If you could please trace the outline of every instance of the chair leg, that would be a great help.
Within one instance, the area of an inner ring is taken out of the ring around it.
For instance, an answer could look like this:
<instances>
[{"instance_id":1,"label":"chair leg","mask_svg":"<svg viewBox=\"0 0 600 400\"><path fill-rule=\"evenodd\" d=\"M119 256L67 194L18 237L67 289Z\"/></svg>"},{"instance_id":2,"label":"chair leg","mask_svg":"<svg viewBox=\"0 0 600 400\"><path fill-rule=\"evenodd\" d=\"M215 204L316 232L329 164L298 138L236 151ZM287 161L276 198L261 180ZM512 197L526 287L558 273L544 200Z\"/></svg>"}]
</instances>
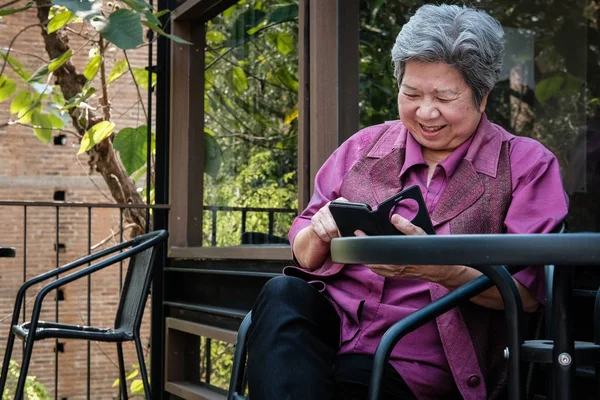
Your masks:
<instances>
[{"instance_id":1,"label":"chair leg","mask_svg":"<svg viewBox=\"0 0 600 400\"><path fill-rule=\"evenodd\" d=\"M127 386L126 378L124 361L122 343L117 343L117 348L119 367L120 399L126 400L128 399Z\"/></svg>"},{"instance_id":2,"label":"chair leg","mask_svg":"<svg viewBox=\"0 0 600 400\"><path fill-rule=\"evenodd\" d=\"M12 329L10 329L7 346L6 346L2 368L0 379L0 396L3 395L6 383L8 371L12 354L15 339L15 335L12 331Z\"/></svg>"},{"instance_id":3,"label":"chair leg","mask_svg":"<svg viewBox=\"0 0 600 400\"><path fill-rule=\"evenodd\" d=\"M26 345L23 351L23 357L22 364L20 369L20 373L17 385L15 392L15 399L20 400L24 398L24 388L26 381L27 375L32 353L34 342L34 338L31 332L27 337L26 341Z\"/></svg>"},{"instance_id":4,"label":"chair leg","mask_svg":"<svg viewBox=\"0 0 600 400\"><path fill-rule=\"evenodd\" d=\"M151 400L152 397L146 368L143 353L143 349L140 338L136 336L135 340L136 348L138 359L139 364L140 372L142 376L143 386L144 384L145 397L147 400Z\"/></svg>"}]
</instances>

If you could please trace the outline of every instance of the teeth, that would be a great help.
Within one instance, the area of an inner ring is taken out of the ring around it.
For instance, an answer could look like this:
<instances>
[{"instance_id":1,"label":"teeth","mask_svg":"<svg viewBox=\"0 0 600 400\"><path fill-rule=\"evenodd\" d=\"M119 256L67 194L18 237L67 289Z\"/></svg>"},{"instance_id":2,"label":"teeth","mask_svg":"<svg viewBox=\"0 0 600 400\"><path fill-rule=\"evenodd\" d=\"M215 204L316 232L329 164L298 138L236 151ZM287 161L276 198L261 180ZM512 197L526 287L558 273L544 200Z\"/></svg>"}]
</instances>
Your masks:
<instances>
[{"instance_id":1,"label":"teeth","mask_svg":"<svg viewBox=\"0 0 600 400\"><path fill-rule=\"evenodd\" d=\"M435 126L429 127L421 125L422 129L423 129L430 132L434 132L439 130L444 126Z\"/></svg>"}]
</instances>

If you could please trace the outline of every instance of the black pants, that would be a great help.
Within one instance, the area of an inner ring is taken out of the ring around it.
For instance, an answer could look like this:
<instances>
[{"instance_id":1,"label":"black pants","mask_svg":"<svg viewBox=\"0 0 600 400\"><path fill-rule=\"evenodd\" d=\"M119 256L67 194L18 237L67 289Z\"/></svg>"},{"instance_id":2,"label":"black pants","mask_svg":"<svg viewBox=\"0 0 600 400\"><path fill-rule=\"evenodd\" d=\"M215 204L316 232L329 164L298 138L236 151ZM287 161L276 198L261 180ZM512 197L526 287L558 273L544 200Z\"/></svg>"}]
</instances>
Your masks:
<instances>
[{"instance_id":1,"label":"black pants","mask_svg":"<svg viewBox=\"0 0 600 400\"><path fill-rule=\"evenodd\" d=\"M309 400L366 399L373 359L371 355L352 355L336 356L339 346L340 319L330 302L309 284L298 278L282 276L271 279L264 287L255 303L248 335L248 379L250 400L277 400L288 399ZM416 398L398 373L388 364L380 398L399 400Z\"/></svg>"}]
</instances>

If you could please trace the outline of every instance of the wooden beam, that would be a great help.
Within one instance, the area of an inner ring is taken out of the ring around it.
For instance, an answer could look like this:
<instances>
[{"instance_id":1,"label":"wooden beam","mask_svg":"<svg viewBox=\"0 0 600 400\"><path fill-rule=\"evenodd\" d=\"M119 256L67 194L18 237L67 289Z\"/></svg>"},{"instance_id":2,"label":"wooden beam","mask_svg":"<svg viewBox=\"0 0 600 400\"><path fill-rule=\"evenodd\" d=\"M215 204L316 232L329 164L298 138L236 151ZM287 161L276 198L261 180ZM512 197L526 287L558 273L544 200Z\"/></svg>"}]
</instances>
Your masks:
<instances>
[{"instance_id":1,"label":"wooden beam","mask_svg":"<svg viewBox=\"0 0 600 400\"><path fill-rule=\"evenodd\" d=\"M175 259L194 259L198 260L207 259L235 259L258 260L273 260L292 261L290 245L259 245L255 246L249 245L236 247L170 247L168 257Z\"/></svg>"},{"instance_id":2,"label":"wooden beam","mask_svg":"<svg viewBox=\"0 0 600 400\"><path fill-rule=\"evenodd\" d=\"M193 46L174 43L172 47L171 84L171 158L170 196L173 200L169 223L171 245L183 246L200 246L202 242L203 188L204 153L204 73L205 24L173 21L173 33L193 43Z\"/></svg>"},{"instance_id":3,"label":"wooden beam","mask_svg":"<svg viewBox=\"0 0 600 400\"><path fill-rule=\"evenodd\" d=\"M297 184L298 190L298 209L301 210L305 209L310 199L311 193L310 156L309 158L310 146L310 43L309 37L310 33L309 24L309 0L299 0L298 39L298 73L299 77L298 104L299 117L298 120L298 141L297 154L298 180Z\"/></svg>"},{"instance_id":4,"label":"wooden beam","mask_svg":"<svg viewBox=\"0 0 600 400\"><path fill-rule=\"evenodd\" d=\"M329 156L337 147L337 75L336 25L337 15L337 0L310 0L309 24L310 58L310 160L310 194L314 189L314 179L318 170Z\"/></svg>"},{"instance_id":5,"label":"wooden beam","mask_svg":"<svg viewBox=\"0 0 600 400\"><path fill-rule=\"evenodd\" d=\"M359 0L338 0L337 37L337 52L338 56L337 69L337 94L338 146L359 130L359 68L360 8Z\"/></svg>"},{"instance_id":6,"label":"wooden beam","mask_svg":"<svg viewBox=\"0 0 600 400\"><path fill-rule=\"evenodd\" d=\"M236 4L240 0L186 0L174 10L171 15L173 20L182 21L201 21L206 22L215 17L230 7Z\"/></svg>"},{"instance_id":7,"label":"wooden beam","mask_svg":"<svg viewBox=\"0 0 600 400\"><path fill-rule=\"evenodd\" d=\"M359 0L310 0L309 32L310 51L309 56L310 112L310 159L309 163L311 184L310 191L312 193L316 173L330 155L341 143L358 130L359 123L358 97L359 79L358 71L359 63Z\"/></svg>"}]
</instances>

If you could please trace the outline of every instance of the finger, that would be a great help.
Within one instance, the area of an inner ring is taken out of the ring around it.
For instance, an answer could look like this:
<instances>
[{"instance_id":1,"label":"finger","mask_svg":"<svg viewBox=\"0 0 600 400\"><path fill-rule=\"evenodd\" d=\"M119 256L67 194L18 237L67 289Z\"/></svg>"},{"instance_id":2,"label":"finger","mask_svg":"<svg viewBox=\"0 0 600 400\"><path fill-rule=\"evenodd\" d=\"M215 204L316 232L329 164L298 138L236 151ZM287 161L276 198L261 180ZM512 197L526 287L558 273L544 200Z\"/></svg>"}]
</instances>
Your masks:
<instances>
[{"instance_id":1,"label":"finger","mask_svg":"<svg viewBox=\"0 0 600 400\"><path fill-rule=\"evenodd\" d=\"M397 214L394 214L391 219L392 224L401 232L407 235L426 235L425 231L419 227L413 224L407 219Z\"/></svg>"},{"instance_id":2,"label":"finger","mask_svg":"<svg viewBox=\"0 0 600 400\"><path fill-rule=\"evenodd\" d=\"M336 199L336 201L349 202L349 200L347 200L347 199L343 197L340 197Z\"/></svg>"},{"instance_id":3,"label":"finger","mask_svg":"<svg viewBox=\"0 0 600 400\"><path fill-rule=\"evenodd\" d=\"M311 219L311 223L313 230L321 240L328 243L330 242L332 238L331 237L322 223L321 219L315 218L314 217Z\"/></svg>"},{"instance_id":4,"label":"finger","mask_svg":"<svg viewBox=\"0 0 600 400\"><path fill-rule=\"evenodd\" d=\"M369 236L361 230L355 230L353 234L358 237Z\"/></svg>"}]
</instances>

